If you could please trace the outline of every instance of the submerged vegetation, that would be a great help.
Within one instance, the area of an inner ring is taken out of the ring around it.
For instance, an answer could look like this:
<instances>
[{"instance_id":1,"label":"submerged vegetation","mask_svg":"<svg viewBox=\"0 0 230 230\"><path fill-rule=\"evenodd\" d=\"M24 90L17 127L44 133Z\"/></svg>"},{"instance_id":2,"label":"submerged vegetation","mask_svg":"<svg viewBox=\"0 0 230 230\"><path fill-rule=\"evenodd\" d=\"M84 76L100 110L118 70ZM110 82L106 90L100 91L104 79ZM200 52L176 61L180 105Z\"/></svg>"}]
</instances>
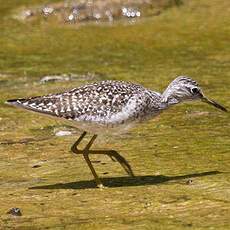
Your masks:
<instances>
[{"instance_id":1,"label":"submerged vegetation","mask_svg":"<svg viewBox=\"0 0 230 230\"><path fill-rule=\"evenodd\" d=\"M136 128L130 133L112 137L102 138L95 144L95 148L115 149L128 160L136 176L132 178L126 176L118 164L105 156L91 156L97 171L108 189L100 190L94 188L95 184L90 173L81 156L73 156L69 149L81 132L60 121L13 108L3 104L6 99L39 95L63 91L88 82L106 79L124 80L140 83L147 87L161 92L176 75L188 75L198 81L207 95L229 108L230 73L229 18L230 4L228 0L218 0L184 1L180 7L171 7L164 10L157 16L150 16L130 24L119 20L110 24L102 24L88 23L84 26L66 25L53 20L36 19L23 22L12 17L19 9L31 8L48 3L43 0L0 0L0 92L0 216L0 229L28 229L32 226L36 229L50 228L55 229L146 229L229 229L229 168L230 130L229 113L222 113L200 102L176 106L163 113L159 117ZM16 216L11 213L19 208L21 215ZM49 4L56 4L61 1L49 1ZM44 80L47 76L57 80Z\"/></svg>"}]
</instances>

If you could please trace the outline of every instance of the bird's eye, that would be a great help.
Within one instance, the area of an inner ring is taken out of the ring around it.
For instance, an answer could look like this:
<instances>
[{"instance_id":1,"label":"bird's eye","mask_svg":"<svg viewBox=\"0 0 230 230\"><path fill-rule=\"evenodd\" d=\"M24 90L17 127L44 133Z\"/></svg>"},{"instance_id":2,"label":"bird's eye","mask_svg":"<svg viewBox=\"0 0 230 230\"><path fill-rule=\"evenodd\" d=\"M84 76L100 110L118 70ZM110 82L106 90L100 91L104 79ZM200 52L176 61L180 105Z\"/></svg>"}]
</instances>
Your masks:
<instances>
[{"instance_id":1,"label":"bird's eye","mask_svg":"<svg viewBox=\"0 0 230 230\"><path fill-rule=\"evenodd\" d=\"M199 91L199 89L195 87L191 89L191 91L193 94L197 94Z\"/></svg>"}]
</instances>

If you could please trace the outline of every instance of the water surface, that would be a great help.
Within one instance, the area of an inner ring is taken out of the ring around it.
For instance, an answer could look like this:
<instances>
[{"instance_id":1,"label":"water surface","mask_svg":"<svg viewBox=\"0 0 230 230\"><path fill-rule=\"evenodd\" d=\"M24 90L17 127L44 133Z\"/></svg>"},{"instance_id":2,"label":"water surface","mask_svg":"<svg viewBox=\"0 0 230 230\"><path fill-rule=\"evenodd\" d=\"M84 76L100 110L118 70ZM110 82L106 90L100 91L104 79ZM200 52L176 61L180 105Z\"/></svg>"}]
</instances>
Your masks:
<instances>
[{"instance_id":1,"label":"water surface","mask_svg":"<svg viewBox=\"0 0 230 230\"><path fill-rule=\"evenodd\" d=\"M127 159L132 166L136 177L129 179L118 163L105 156L92 156L97 171L107 188L103 190L95 189L91 174L81 156L74 156L70 151L70 146L80 134L79 130L71 129L74 135L58 137L53 134L58 130L70 130L68 126L58 121L4 105L4 101L10 98L24 97L58 92L96 80L111 79L137 82L149 88L162 92L174 77L181 74L191 76L201 84L205 93L230 109L230 72L229 19L228 15L230 4L227 0L218 0L186 1L182 6L169 8L157 17L148 18L131 25L119 22L112 25L88 25L80 27L58 25L54 22L40 21L29 23L22 23L10 17L12 11L18 7L47 2L38 0L8 1L1 0L0 5L1 18L0 23L0 91L0 144L0 226L5 229L28 229L32 226L36 229L50 228L55 229L179 229L227 229L229 225L229 180L230 124L229 115L199 102L178 105L162 113L159 117L136 128L129 133L104 140L99 138L94 148L115 149ZM98 73L94 79L74 78L69 81L40 83L40 79L47 75L75 74L82 75L89 73ZM5 213L12 207L21 208L22 216L17 218Z\"/></svg>"}]
</instances>

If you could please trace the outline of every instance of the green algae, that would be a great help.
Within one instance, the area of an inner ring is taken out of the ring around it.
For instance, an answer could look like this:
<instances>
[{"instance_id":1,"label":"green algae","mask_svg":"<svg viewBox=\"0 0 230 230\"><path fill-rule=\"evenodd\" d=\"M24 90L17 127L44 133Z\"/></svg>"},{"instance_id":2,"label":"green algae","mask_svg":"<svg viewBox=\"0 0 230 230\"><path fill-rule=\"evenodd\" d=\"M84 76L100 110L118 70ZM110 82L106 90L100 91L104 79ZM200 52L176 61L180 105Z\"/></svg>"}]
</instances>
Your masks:
<instances>
[{"instance_id":1,"label":"green algae","mask_svg":"<svg viewBox=\"0 0 230 230\"><path fill-rule=\"evenodd\" d=\"M229 108L230 72L229 21L228 17L229 1L225 0L217 1L186 1L180 8L171 8L157 17L146 19L132 25L117 24L101 26L91 25L78 28L58 26L54 23L38 22L31 24L23 24L7 16L9 12L22 5L37 4L43 1L0 1L1 20L0 25L0 87L1 91L0 102L0 212L0 227L6 229L122 229L229 229L229 178L230 125L229 114L220 112L200 102L178 105L163 113L156 119L138 126L130 133L104 140L100 139L95 143L95 148L115 149L127 159L132 166L136 177L128 178L121 167L106 156L91 156L97 171L108 188L103 190L95 189L91 174L81 156L74 156L70 151L70 146L80 134L79 130L75 135L64 137L55 137L53 130L63 124L58 121L4 105L5 100L11 98L44 94L61 91L84 84L89 81L75 79L68 82L56 82L41 84L40 79L45 75L50 74L98 72L106 79L127 80L141 83L145 86L162 92L169 82L177 75L182 74L191 76L201 84L205 93ZM15 218L6 213L11 207L20 207L23 216ZM24 139L28 139L27 143L19 143Z\"/></svg>"}]
</instances>

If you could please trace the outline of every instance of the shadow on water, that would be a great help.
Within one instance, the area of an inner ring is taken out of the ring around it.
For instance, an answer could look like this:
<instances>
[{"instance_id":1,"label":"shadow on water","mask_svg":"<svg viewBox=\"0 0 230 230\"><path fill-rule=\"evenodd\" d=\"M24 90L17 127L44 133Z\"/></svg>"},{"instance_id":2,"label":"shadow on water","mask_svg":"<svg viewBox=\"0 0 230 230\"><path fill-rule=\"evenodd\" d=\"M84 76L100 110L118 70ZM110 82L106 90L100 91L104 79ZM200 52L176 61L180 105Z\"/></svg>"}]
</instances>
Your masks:
<instances>
[{"instance_id":1,"label":"shadow on water","mask_svg":"<svg viewBox=\"0 0 230 230\"><path fill-rule=\"evenodd\" d=\"M215 171L208 171L210 172L206 172L190 174L178 176L169 176L159 175L155 176L151 175L142 176L128 177L121 177L105 178L101 178L103 184L107 187L120 187L137 186L150 185L154 185L163 183L176 180L188 179L191 178L207 176L212 175L220 174L223 172ZM86 189L93 188L97 187L93 179L89 181L82 181L66 183L60 183L48 185L31 187L28 189Z\"/></svg>"}]
</instances>

